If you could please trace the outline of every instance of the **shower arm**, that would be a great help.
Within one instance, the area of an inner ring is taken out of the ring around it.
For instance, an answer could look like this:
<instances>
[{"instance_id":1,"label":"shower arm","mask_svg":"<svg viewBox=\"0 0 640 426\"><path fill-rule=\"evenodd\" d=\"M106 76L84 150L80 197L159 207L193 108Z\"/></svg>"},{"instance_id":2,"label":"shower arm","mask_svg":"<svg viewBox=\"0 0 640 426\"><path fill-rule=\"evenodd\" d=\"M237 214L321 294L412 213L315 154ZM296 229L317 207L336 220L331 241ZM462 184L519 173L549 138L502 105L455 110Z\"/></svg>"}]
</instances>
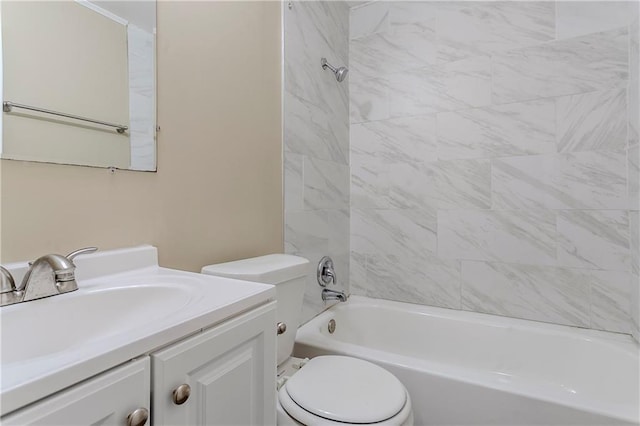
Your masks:
<instances>
[{"instance_id":1,"label":"shower arm","mask_svg":"<svg viewBox=\"0 0 640 426\"><path fill-rule=\"evenodd\" d=\"M337 71L337 69L327 62L326 58L322 58L321 60L321 64L323 69L329 68L332 72L336 73Z\"/></svg>"}]
</instances>

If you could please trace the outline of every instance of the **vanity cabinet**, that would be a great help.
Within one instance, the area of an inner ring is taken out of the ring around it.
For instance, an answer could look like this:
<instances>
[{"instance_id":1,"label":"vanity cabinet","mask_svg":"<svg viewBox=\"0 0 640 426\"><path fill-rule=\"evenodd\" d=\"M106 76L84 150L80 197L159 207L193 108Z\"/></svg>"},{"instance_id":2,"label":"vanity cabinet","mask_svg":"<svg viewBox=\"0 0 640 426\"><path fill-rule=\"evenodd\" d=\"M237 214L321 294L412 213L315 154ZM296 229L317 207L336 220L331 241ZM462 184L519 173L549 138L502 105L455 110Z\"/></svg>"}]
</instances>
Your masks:
<instances>
[{"instance_id":1,"label":"vanity cabinet","mask_svg":"<svg viewBox=\"0 0 640 426\"><path fill-rule=\"evenodd\" d=\"M13 414L2 417L1 422L3 426L17 425L88 425L93 424L118 426L127 424L127 416L135 412L139 420L144 418L144 413L148 415L150 407L150 359L146 356L140 360L132 361L74 386L42 401L22 409ZM140 422L131 424L150 424L149 419L144 423Z\"/></svg>"},{"instance_id":2,"label":"vanity cabinet","mask_svg":"<svg viewBox=\"0 0 640 426\"><path fill-rule=\"evenodd\" d=\"M203 331L198 332L150 353L141 354L139 358L100 374L1 418L0 422L3 426L20 425L86 425L92 424L121 426L168 425L275 425L276 419L275 401L276 355L276 323L275 302L270 302Z\"/></svg>"},{"instance_id":3,"label":"vanity cabinet","mask_svg":"<svg viewBox=\"0 0 640 426\"><path fill-rule=\"evenodd\" d=\"M276 349L275 328L276 320L274 303L264 306L189 338L151 355L153 392L152 396L153 420L154 425L264 425L275 424L275 405Z\"/></svg>"}]
</instances>

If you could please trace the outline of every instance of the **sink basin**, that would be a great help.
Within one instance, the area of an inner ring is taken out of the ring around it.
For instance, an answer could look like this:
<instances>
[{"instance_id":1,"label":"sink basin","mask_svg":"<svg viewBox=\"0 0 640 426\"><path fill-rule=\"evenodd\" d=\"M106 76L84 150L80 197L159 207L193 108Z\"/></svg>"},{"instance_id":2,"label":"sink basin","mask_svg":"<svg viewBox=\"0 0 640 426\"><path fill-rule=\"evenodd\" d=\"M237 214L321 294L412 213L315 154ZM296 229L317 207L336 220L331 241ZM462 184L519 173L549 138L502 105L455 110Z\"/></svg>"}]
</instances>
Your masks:
<instances>
[{"instance_id":1,"label":"sink basin","mask_svg":"<svg viewBox=\"0 0 640 426\"><path fill-rule=\"evenodd\" d=\"M129 249L115 250L87 255L76 259L78 290L42 299L0 307L0 416L137 357L148 354L188 335L214 325L242 312L265 303L276 298L273 286L163 268L157 265L157 250L150 245ZM27 268L26 263L5 265L19 282Z\"/></svg>"},{"instance_id":2,"label":"sink basin","mask_svg":"<svg viewBox=\"0 0 640 426\"><path fill-rule=\"evenodd\" d=\"M195 295L194 286L163 284L138 285L103 288L80 289L74 292L7 307L2 310L2 345L0 355L3 366L15 362L26 362L33 358L44 357L78 346L90 344L95 340L104 339L116 334L129 332L132 328L151 323L184 307ZM7 344L10 342L19 342L19 344Z\"/></svg>"}]
</instances>

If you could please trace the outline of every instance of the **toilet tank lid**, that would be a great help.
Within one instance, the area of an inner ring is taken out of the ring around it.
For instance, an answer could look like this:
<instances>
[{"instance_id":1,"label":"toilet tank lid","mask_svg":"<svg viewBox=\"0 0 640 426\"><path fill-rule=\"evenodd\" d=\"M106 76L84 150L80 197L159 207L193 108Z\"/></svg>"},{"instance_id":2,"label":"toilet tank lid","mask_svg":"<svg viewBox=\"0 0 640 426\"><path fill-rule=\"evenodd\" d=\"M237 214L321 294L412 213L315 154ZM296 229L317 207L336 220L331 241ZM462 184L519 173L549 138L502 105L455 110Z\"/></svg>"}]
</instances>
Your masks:
<instances>
[{"instance_id":1,"label":"toilet tank lid","mask_svg":"<svg viewBox=\"0 0 640 426\"><path fill-rule=\"evenodd\" d=\"M285 254L272 254L263 256L234 261L223 263L204 266L201 272L205 274L250 281L272 284L278 284L287 281L305 276L307 274L309 262L307 259L297 256Z\"/></svg>"}]
</instances>

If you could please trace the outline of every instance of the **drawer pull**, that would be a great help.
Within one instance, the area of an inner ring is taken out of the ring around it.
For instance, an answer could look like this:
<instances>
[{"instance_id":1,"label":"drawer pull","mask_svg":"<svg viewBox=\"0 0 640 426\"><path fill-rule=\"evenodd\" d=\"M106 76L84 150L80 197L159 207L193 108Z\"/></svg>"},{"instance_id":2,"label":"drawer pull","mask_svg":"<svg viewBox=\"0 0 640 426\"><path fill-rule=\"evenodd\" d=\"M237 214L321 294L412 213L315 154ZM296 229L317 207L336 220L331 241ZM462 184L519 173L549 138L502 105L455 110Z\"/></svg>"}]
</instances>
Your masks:
<instances>
[{"instance_id":1,"label":"drawer pull","mask_svg":"<svg viewBox=\"0 0 640 426\"><path fill-rule=\"evenodd\" d=\"M149 416L149 411L145 408L139 408L130 413L127 417L127 426L141 426L145 425L147 421Z\"/></svg>"},{"instance_id":2,"label":"drawer pull","mask_svg":"<svg viewBox=\"0 0 640 426\"><path fill-rule=\"evenodd\" d=\"M182 384L172 391L172 398L173 402L177 405L181 405L185 403L188 399L190 395L191 387L187 384Z\"/></svg>"},{"instance_id":3,"label":"drawer pull","mask_svg":"<svg viewBox=\"0 0 640 426\"><path fill-rule=\"evenodd\" d=\"M277 325L277 334L280 335L285 333L287 329L287 328L286 324L282 322L278 322Z\"/></svg>"}]
</instances>

